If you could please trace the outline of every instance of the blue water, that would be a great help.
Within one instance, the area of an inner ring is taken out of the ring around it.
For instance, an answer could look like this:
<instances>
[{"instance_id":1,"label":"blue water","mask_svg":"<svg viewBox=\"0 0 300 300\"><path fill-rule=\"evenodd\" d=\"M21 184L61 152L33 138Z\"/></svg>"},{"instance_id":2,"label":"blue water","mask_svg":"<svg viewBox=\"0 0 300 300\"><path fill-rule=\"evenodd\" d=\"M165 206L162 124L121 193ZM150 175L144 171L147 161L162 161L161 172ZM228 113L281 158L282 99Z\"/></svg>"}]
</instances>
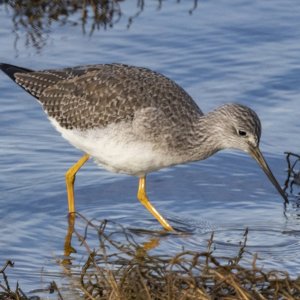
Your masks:
<instances>
[{"instance_id":1,"label":"blue water","mask_svg":"<svg viewBox=\"0 0 300 300\"><path fill-rule=\"evenodd\" d=\"M64 25L54 22L42 34L38 46L28 41L28 36L24 28L14 28L11 18L14 12L8 7L0 5L0 61L35 69L52 68L85 64L118 62L148 67L160 72L175 80L191 94L205 113L226 102L238 102L252 107L260 117L263 129L261 149L279 182L282 186L287 175L284 151L300 152L300 111L299 106L300 84L300 2L293 0L255 1L220 0L216 1L199 1L197 8L190 13L195 1L163 2L161 7L154 1L145 1L145 7L128 28L128 20L139 11L134 0L121 3L122 17L112 28L96 30L90 35L91 19L87 22L84 34L81 25L73 26L72 22L80 22L80 13L76 14ZM25 291L46 286L53 279L65 288L70 284L56 260L63 254L64 239L67 229L67 206L64 173L82 154L73 148L54 130L37 102L5 76L0 74L0 264L11 258L16 266L7 274L19 281ZM266 270L274 268L290 272L293 277L300 274L300 226L299 209L292 200L284 215L283 201L265 175L251 158L240 152L224 151L204 161L167 169L151 174L148 178L148 195L159 211L169 219L193 230L190 236L179 238L171 235L164 239L155 251L173 253L185 248L195 250L205 246L211 232L215 231L216 248L219 253L234 254L242 238L244 229L249 227L248 246L249 253L258 253L259 262ZM91 160L79 173L76 180L76 209L88 218L113 220L127 228L161 229L159 225L136 199L137 178L113 174L97 167ZM80 254L73 258L80 260Z\"/></svg>"}]
</instances>

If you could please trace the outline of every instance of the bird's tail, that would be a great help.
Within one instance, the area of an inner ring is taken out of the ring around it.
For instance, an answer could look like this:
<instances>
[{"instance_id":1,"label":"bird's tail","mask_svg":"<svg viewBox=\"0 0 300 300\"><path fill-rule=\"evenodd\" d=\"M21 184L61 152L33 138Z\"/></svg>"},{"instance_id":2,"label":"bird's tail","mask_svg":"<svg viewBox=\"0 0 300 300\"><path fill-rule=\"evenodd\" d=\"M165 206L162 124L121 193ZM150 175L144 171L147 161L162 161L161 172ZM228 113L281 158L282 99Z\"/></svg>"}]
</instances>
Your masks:
<instances>
[{"instance_id":1,"label":"bird's tail","mask_svg":"<svg viewBox=\"0 0 300 300\"><path fill-rule=\"evenodd\" d=\"M3 63L0 63L0 69L8 76L13 80L16 81L16 79L14 75L16 73L26 73L33 72L33 70L28 69L12 65Z\"/></svg>"},{"instance_id":2,"label":"bird's tail","mask_svg":"<svg viewBox=\"0 0 300 300\"><path fill-rule=\"evenodd\" d=\"M27 92L33 96L38 99L44 87L39 85L38 84L38 79L35 71L25 68L12 65L3 63L0 63L0 69L17 84Z\"/></svg>"}]
</instances>

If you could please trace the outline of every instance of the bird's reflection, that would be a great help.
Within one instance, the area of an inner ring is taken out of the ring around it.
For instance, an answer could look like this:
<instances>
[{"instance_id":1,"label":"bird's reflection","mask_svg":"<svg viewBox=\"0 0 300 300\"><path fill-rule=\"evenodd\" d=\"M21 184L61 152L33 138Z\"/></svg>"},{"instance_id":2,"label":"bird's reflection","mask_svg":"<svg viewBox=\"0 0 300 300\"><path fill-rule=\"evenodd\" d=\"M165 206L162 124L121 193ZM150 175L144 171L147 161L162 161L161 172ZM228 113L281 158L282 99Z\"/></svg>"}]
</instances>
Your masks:
<instances>
[{"instance_id":1,"label":"bird's reflection","mask_svg":"<svg viewBox=\"0 0 300 300\"><path fill-rule=\"evenodd\" d=\"M103 263L110 263L110 259L115 259L118 264L126 255L128 259L142 259L147 257L149 251L153 250L161 245L162 241L175 236L184 238L194 234L194 230L193 226L187 224L181 220L173 218L168 220L174 225L175 231L170 232L163 229L155 230L140 228L127 228L113 221L104 220L100 221L95 219L90 220L80 213L72 213L68 215L68 222L67 231L64 244L64 256L62 262L64 266L72 265L72 254L83 251L87 254L91 255L96 253L102 257Z\"/></svg>"},{"instance_id":2,"label":"bird's reflection","mask_svg":"<svg viewBox=\"0 0 300 300\"><path fill-rule=\"evenodd\" d=\"M75 225L76 215L75 213L70 213L68 216L68 222L67 233L65 238L64 249L64 257L63 264L69 264L71 263L70 256L72 253L76 253L76 251L74 247L73 249L72 242L72 236L74 232Z\"/></svg>"},{"instance_id":3,"label":"bird's reflection","mask_svg":"<svg viewBox=\"0 0 300 300\"><path fill-rule=\"evenodd\" d=\"M116 250L120 250L120 254L129 244L131 248L136 250L135 254L138 259L145 255L148 251L152 250L160 245L160 240L171 234L162 230L158 231L154 231L139 229L127 229L113 222L105 220L99 223L94 220L91 221L87 219L82 215L78 213L72 213L68 215L68 223L64 246L64 258L62 262L63 265L72 265L72 259L71 255L78 252L73 245L72 241L75 236L82 245L85 240L85 246L89 252L91 251L86 241L87 237L87 232L89 227L93 229L95 234L97 233L99 244L99 250L105 252L107 247L104 243L110 244ZM134 235L146 237L146 241L139 243L135 241ZM112 224L115 230L106 230L108 222ZM80 231L83 223L85 227L82 234ZM118 234L120 241L117 241L115 238ZM80 223L77 228L75 223ZM96 242L96 238L95 240L91 242Z\"/></svg>"}]
</instances>

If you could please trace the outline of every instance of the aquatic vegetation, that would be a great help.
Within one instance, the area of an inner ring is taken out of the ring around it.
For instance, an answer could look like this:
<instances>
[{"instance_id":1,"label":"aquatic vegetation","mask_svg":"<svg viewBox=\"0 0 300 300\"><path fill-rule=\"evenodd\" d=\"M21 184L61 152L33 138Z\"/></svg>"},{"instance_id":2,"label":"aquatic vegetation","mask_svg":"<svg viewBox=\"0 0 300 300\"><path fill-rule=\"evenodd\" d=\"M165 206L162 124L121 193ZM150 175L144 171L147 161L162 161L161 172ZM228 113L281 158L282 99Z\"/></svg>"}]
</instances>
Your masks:
<instances>
[{"instance_id":1,"label":"aquatic vegetation","mask_svg":"<svg viewBox=\"0 0 300 300\"><path fill-rule=\"evenodd\" d=\"M247 250L247 229L236 255L231 257L214 255L214 234L209 238L205 251L192 251L185 249L172 256L167 253L159 254L152 250L159 245L159 239L171 234L164 232L151 232L125 229L120 225L106 221L97 222L96 220L90 221L80 214L76 214L76 222L80 222L86 226L78 228L72 221L66 238L65 255L60 263L68 277L78 289L84 299L172 299L276 299L300 299L300 276L293 278L286 272L278 270L264 270L256 265L258 257L254 255L251 265L244 264L243 257ZM0 271L0 299L11 300L39 300L38 291L30 291L36 296L28 297L17 284L13 290L9 283L9 279L5 273L6 269L13 266L12 261L7 261ZM64 294L53 281L47 290L40 291L45 295L45 293L55 293L56 299L63 300ZM71 245L72 235L79 240L81 263L75 263L73 255L76 251ZM147 235L149 240L140 244L135 240L137 235ZM98 246L94 247L96 241Z\"/></svg>"},{"instance_id":2,"label":"aquatic vegetation","mask_svg":"<svg viewBox=\"0 0 300 300\"><path fill-rule=\"evenodd\" d=\"M292 279L288 273L279 270L265 271L256 265L257 255L253 256L252 265L244 265L243 256L247 248L247 229L236 256L230 257L218 257L214 255L214 235L212 234L205 251L191 251L184 249L175 255L162 254L158 255L150 252L159 244L160 234L156 232L148 241L141 244L135 241L135 235L118 224L118 230L112 231L107 227L110 222L105 221L98 223L94 221L89 221L78 213L77 218L86 223L86 227L81 234L75 227L71 229L87 252L85 263L81 266L80 275L78 279L80 287L87 299L227 299L295 299L300 297L300 277ZM98 237L98 247L89 247L88 231L93 231Z\"/></svg>"},{"instance_id":3,"label":"aquatic vegetation","mask_svg":"<svg viewBox=\"0 0 300 300\"><path fill-rule=\"evenodd\" d=\"M7 260L3 267L0 270L0 275L2 275L2 281L0 276L0 299L3 300L38 300L42 299L40 297L35 295L33 296L29 296L23 291L19 285L19 283L16 284L15 288L12 288L10 283L9 282L8 277L5 272L7 268L11 268L14 267L14 263L12 261L8 260ZM32 291L30 293L35 294L41 292L49 294L51 294L55 293L57 297L56 299L59 300L63 300L62 296L55 282L55 281L51 282L47 289Z\"/></svg>"},{"instance_id":4,"label":"aquatic vegetation","mask_svg":"<svg viewBox=\"0 0 300 300\"><path fill-rule=\"evenodd\" d=\"M12 20L17 43L19 39L23 37L22 31L25 31L25 42L26 46L32 46L39 51L46 45L53 28L54 24L73 26L80 26L82 33L91 35L98 30L106 30L112 28L123 19L128 29L136 19L141 15L145 8L145 4L146 0L142 0L136 1L133 11L126 15L122 7L122 3L126 0L86 0L82 1L74 0L61 0L57 1L45 0L30 1L20 0L6 0L0 1L0 5L5 3L7 11L12 12ZM193 0L191 7L188 13L191 15L198 5L198 0ZM157 0L157 11L163 8L163 1Z\"/></svg>"},{"instance_id":5,"label":"aquatic vegetation","mask_svg":"<svg viewBox=\"0 0 300 300\"><path fill-rule=\"evenodd\" d=\"M287 191L288 189L290 193L293 194L293 185L300 186L300 155L290 152L285 152L286 156L288 170L287 168L287 178L285 182L285 186L284 190ZM297 194L300 195L300 193Z\"/></svg>"}]
</instances>

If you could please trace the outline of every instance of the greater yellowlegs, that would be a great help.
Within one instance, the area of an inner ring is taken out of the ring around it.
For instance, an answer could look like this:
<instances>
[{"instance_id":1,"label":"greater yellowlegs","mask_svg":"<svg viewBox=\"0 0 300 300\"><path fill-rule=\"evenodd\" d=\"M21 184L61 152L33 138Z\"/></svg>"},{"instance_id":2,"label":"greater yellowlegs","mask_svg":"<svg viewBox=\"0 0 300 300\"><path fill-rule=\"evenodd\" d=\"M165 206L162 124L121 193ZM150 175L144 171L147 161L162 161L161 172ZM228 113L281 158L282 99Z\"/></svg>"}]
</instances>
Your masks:
<instances>
[{"instance_id":1,"label":"greater yellowlegs","mask_svg":"<svg viewBox=\"0 0 300 300\"><path fill-rule=\"evenodd\" d=\"M235 104L226 104L205 115L189 95L177 84L163 75L145 68L119 64L106 64L82 66L64 69L35 71L6 64L0 64L0 68L21 87L38 99L53 125L71 144L85 153L83 157L66 172L66 179L69 213L75 212L74 189L75 174L90 157L108 170L138 176L139 182L137 197L166 230L173 230L169 224L149 202L146 192L146 175L150 172L169 166L205 159L220 150L227 148L239 149L249 153L258 163L287 203L288 199L273 175L259 149L261 130L260 120L255 112L246 106Z\"/></svg>"}]
</instances>

